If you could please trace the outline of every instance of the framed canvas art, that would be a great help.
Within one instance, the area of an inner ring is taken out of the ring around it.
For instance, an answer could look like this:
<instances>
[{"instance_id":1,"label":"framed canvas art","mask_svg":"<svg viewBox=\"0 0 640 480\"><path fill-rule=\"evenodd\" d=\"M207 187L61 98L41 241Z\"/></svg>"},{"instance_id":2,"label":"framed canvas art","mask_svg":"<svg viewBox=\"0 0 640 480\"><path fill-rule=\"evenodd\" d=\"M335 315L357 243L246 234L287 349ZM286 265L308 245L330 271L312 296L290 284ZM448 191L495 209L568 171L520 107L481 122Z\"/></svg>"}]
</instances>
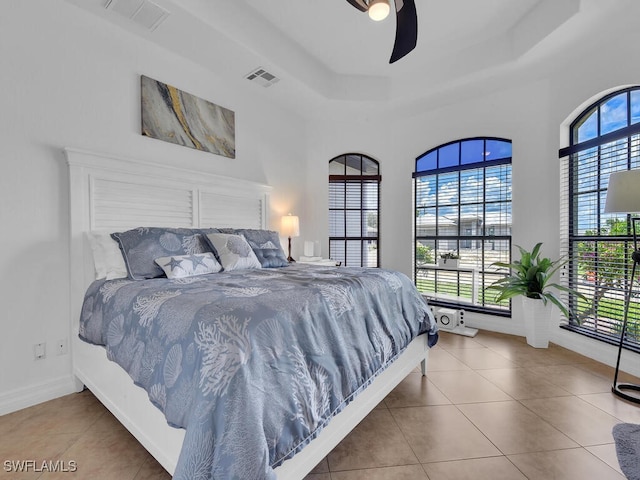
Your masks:
<instances>
[{"instance_id":1,"label":"framed canvas art","mask_svg":"<svg viewBox=\"0 0 640 480\"><path fill-rule=\"evenodd\" d=\"M235 112L205 100L166 84L142 75L141 80L141 105L142 135L212 153L225 156L231 158L235 158Z\"/></svg>"}]
</instances>

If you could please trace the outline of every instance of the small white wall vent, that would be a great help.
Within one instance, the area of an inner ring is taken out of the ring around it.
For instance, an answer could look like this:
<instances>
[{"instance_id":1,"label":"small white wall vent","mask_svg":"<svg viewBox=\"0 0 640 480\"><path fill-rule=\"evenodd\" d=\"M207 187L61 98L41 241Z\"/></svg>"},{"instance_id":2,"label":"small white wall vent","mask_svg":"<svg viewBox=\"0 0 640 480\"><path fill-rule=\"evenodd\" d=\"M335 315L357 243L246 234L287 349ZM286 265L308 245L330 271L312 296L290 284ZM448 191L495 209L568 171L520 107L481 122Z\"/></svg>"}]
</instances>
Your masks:
<instances>
[{"instance_id":1,"label":"small white wall vent","mask_svg":"<svg viewBox=\"0 0 640 480\"><path fill-rule=\"evenodd\" d=\"M131 20L150 31L155 30L160 24L164 22L169 15L169 11L149 0L108 0L105 6L106 9L123 16Z\"/></svg>"},{"instance_id":2,"label":"small white wall vent","mask_svg":"<svg viewBox=\"0 0 640 480\"><path fill-rule=\"evenodd\" d=\"M258 84L266 88L278 82L281 80L261 67L260 67L250 72L245 78Z\"/></svg>"}]
</instances>

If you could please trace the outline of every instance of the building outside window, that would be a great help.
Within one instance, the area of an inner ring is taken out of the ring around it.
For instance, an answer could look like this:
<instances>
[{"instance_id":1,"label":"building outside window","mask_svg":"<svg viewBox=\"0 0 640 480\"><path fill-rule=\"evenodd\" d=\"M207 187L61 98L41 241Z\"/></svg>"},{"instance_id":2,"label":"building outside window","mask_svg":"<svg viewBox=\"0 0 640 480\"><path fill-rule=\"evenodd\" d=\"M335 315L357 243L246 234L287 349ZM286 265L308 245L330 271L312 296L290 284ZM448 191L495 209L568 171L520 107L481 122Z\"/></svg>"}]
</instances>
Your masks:
<instances>
[{"instance_id":1,"label":"building outside window","mask_svg":"<svg viewBox=\"0 0 640 480\"><path fill-rule=\"evenodd\" d=\"M341 262L346 266L379 267L379 205L381 176L378 162L370 157L359 154L345 154L332 159L329 164L329 255L331 259Z\"/></svg>"},{"instance_id":2,"label":"building outside window","mask_svg":"<svg viewBox=\"0 0 640 480\"><path fill-rule=\"evenodd\" d=\"M570 126L569 147L560 150L563 193L561 237L563 252L571 258L567 269L566 284L587 296L587 302L573 298L568 299L576 315L565 322L565 328L611 343L618 343L624 311L625 293L631 281L631 255L633 248L630 214L604 214L604 208L610 174L617 171L640 168L640 87L625 89L609 94L582 112ZM626 347L640 351L640 310L637 283L634 282L635 291L631 299Z\"/></svg>"},{"instance_id":3,"label":"building outside window","mask_svg":"<svg viewBox=\"0 0 640 480\"><path fill-rule=\"evenodd\" d=\"M510 316L510 302L495 303L495 293L485 291L486 287L504 275L491 265L495 262L510 262L512 218L511 195L511 174L512 146L509 140L497 138L470 138L447 143L426 152L417 158L414 175L415 221L415 282L419 290L435 305L461 306L469 310ZM460 257L458 262L444 261L444 254Z\"/></svg>"}]
</instances>

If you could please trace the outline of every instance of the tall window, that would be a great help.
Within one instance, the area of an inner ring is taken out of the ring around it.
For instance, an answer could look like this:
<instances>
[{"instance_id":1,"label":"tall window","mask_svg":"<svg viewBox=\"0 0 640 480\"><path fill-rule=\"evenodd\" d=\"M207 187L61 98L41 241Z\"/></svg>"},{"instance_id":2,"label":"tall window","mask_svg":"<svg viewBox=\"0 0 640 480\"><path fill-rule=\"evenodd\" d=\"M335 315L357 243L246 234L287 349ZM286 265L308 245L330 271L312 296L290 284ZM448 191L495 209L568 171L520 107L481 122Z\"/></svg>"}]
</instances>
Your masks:
<instances>
[{"instance_id":1,"label":"tall window","mask_svg":"<svg viewBox=\"0 0 640 480\"><path fill-rule=\"evenodd\" d=\"M610 173L618 171L640 168L640 88L629 88L608 95L586 109L571 125L569 147L561 150L564 192L563 196L562 247L571 259L568 270L567 283L588 297L586 302L571 298L570 303L577 315L565 323L567 328L610 342L619 342L625 294L630 281L631 263L630 256L633 250L630 217L626 214L604 214L604 208ZM637 291L632 297L629 320L627 347L640 350L640 309Z\"/></svg>"},{"instance_id":2,"label":"tall window","mask_svg":"<svg viewBox=\"0 0 640 480\"><path fill-rule=\"evenodd\" d=\"M381 179L378 162L364 155L356 154L345 154L332 159L329 163L329 257L347 266L379 267L379 191Z\"/></svg>"},{"instance_id":3,"label":"tall window","mask_svg":"<svg viewBox=\"0 0 640 480\"><path fill-rule=\"evenodd\" d=\"M511 194L511 172L512 146L510 141L497 138L471 138L448 143L428 151L417 158L414 176L415 212L415 284L434 304L462 306L466 309L510 316L510 302L495 303L495 293L485 292L485 288L505 274L491 265L495 262L510 262L512 217ZM459 257L458 261L448 258L444 262L446 255Z\"/></svg>"}]
</instances>

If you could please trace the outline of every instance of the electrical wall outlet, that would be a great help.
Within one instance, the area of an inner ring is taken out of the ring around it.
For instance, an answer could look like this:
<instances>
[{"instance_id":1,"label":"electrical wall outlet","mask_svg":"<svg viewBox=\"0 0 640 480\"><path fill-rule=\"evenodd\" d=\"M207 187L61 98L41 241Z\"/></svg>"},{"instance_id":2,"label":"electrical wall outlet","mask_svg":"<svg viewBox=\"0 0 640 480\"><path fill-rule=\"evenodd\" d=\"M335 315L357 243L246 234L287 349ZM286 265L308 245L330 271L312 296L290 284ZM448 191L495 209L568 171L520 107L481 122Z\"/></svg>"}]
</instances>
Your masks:
<instances>
[{"instance_id":1,"label":"electrical wall outlet","mask_svg":"<svg viewBox=\"0 0 640 480\"><path fill-rule=\"evenodd\" d=\"M46 358L46 342L41 342L43 343L34 344L34 359L37 360L41 360L45 358Z\"/></svg>"},{"instance_id":2,"label":"electrical wall outlet","mask_svg":"<svg viewBox=\"0 0 640 480\"><path fill-rule=\"evenodd\" d=\"M66 355L68 351L67 340L67 338L66 338L58 340L56 345L57 353L57 355L61 356L62 355Z\"/></svg>"}]
</instances>

